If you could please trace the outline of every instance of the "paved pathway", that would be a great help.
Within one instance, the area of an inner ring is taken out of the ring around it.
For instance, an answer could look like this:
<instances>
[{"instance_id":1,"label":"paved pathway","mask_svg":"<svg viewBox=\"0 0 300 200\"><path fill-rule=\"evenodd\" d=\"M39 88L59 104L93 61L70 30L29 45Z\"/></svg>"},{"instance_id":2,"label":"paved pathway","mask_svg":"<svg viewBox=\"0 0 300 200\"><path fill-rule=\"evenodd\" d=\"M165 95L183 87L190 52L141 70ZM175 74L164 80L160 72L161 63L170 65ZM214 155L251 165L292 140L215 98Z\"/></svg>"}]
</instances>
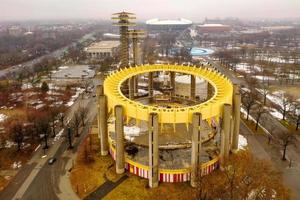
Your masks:
<instances>
[{"instance_id":1,"label":"paved pathway","mask_svg":"<svg viewBox=\"0 0 300 200\"><path fill-rule=\"evenodd\" d=\"M103 198L104 197L115 188L119 185L125 180L129 177L127 175L123 175L117 182L108 181L110 180L107 181L98 188L93 192L87 196L84 200L98 200Z\"/></svg>"}]
</instances>

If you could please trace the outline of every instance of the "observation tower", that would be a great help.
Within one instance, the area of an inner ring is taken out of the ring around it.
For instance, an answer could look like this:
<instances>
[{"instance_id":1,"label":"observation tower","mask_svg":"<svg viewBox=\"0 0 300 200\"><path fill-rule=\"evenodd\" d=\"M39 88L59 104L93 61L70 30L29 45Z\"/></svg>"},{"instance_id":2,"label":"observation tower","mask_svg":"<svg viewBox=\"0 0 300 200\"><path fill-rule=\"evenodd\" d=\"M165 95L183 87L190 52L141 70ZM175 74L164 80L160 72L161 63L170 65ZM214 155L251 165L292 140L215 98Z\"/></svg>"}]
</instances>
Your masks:
<instances>
[{"instance_id":1,"label":"observation tower","mask_svg":"<svg viewBox=\"0 0 300 200\"><path fill-rule=\"evenodd\" d=\"M241 97L238 86L233 84L228 78L213 69L211 65L202 66L180 65L145 65L125 66L112 73L105 79L103 85L97 87L98 107L98 134L100 139L101 155L106 156L109 152L116 163L116 173L121 174L127 171L149 180L149 187L157 187L159 182L183 182L190 181L191 186L195 187L199 177L205 175L222 166L231 152L236 152L238 148ZM128 13L117 13L123 20L128 20ZM122 62L127 62L129 57L121 56ZM123 87L129 87L128 93L124 92ZM135 85L128 80L136 80ZM121 24L129 22L118 22ZM125 53L128 55L128 48ZM128 35L128 29L125 34Z\"/></svg>"}]
</instances>

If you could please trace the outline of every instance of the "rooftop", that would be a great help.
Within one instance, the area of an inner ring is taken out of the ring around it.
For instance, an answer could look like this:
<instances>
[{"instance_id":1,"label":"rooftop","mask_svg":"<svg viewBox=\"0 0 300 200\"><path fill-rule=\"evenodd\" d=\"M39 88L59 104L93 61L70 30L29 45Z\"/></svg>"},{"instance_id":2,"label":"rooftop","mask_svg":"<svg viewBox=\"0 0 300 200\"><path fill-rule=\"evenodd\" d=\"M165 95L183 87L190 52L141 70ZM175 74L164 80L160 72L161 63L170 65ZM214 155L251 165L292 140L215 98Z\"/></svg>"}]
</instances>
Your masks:
<instances>
[{"instance_id":1,"label":"rooftop","mask_svg":"<svg viewBox=\"0 0 300 200\"><path fill-rule=\"evenodd\" d=\"M151 19L147 21L146 20L146 24L153 25L188 25L192 24L192 21L182 18L173 20L171 19L163 19L153 18L155 19Z\"/></svg>"},{"instance_id":2,"label":"rooftop","mask_svg":"<svg viewBox=\"0 0 300 200\"><path fill-rule=\"evenodd\" d=\"M230 27L228 25L218 24L205 24L201 25L197 25L200 27Z\"/></svg>"},{"instance_id":3,"label":"rooftop","mask_svg":"<svg viewBox=\"0 0 300 200\"><path fill-rule=\"evenodd\" d=\"M113 41L101 41L96 43L92 43L90 46L86 48L87 52L88 50L99 49L109 49L118 47L120 44L120 42L119 41L115 41L111 40Z\"/></svg>"}]
</instances>

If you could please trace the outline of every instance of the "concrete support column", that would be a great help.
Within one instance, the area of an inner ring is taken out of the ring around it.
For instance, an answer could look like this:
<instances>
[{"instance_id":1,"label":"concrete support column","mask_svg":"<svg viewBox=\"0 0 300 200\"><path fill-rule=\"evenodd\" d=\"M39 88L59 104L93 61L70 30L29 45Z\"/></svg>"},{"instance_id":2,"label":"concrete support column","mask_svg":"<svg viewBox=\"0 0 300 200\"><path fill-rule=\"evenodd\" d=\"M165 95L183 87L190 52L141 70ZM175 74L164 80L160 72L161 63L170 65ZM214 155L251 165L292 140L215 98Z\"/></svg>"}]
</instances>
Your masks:
<instances>
[{"instance_id":1,"label":"concrete support column","mask_svg":"<svg viewBox=\"0 0 300 200\"><path fill-rule=\"evenodd\" d=\"M125 164L124 145L124 141L123 122L123 108L121 105L117 105L116 107L115 105L115 131L116 149L116 172L117 174L121 174L124 173L125 169L124 170Z\"/></svg>"},{"instance_id":2,"label":"concrete support column","mask_svg":"<svg viewBox=\"0 0 300 200\"><path fill-rule=\"evenodd\" d=\"M195 100L196 94L196 77L193 75L191 75L191 81L190 94L190 98L191 100Z\"/></svg>"},{"instance_id":3,"label":"concrete support column","mask_svg":"<svg viewBox=\"0 0 300 200\"><path fill-rule=\"evenodd\" d=\"M98 102L97 107L97 117L98 133L98 137L100 140L101 136L101 134L100 125L101 127L100 122L100 118L101 114L100 113L100 109L99 100L101 95L103 95L103 87L102 85L98 85L96 88L96 93Z\"/></svg>"},{"instance_id":4,"label":"concrete support column","mask_svg":"<svg viewBox=\"0 0 300 200\"><path fill-rule=\"evenodd\" d=\"M132 40L133 44L133 62L134 66L137 65L138 65L138 39L134 37Z\"/></svg>"},{"instance_id":5,"label":"concrete support column","mask_svg":"<svg viewBox=\"0 0 300 200\"><path fill-rule=\"evenodd\" d=\"M234 121L233 134L232 147L232 151L234 152L238 150L239 137L240 123L240 115L241 99L241 95L239 92L234 94L233 103L233 117Z\"/></svg>"},{"instance_id":6,"label":"concrete support column","mask_svg":"<svg viewBox=\"0 0 300 200\"><path fill-rule=\"evenodd\" d=\"M225 136L221 138L224 139L224 145L223 149L224 153L224 159L227 159L229 155L230 147L230 126L232 110L232 106L229 104L224 104L223 111L223 118L222 123L223 135Z\"/></svg>"},{"instance_id":7,"label":"concrete support column","mask_svg":"<svg viewBox=\"0 0 300 200\"><path fill-rule=\"evenodd\" d=\"M214 94L214 90L213 86L209 83L207 83L207 99L210 99Z\"/></svg>"},{"instance_id":8,"label":"concrete support column","mask_svg":"<svg viewBox=\"0 0 300 200\"><path fill-rule=\"evenodd\" d=\"M158 166L159 157L158 142L158 133L159 129L158 118L158 114L156 113L150 113L149 120L149 145L149 185L152 189L153 188L158 186L159 179Z\"/></svg>"},{"instance_id":9,"label":"concrete support column","mask_svg":"<svg viewBox=\"0 0 300 200\"><path fill-rule=\"evenodd\" d=\"M220 137L221 141L220 148L220 165L221 171L224 167L224 162L225 158L224 160L225 154L225 139L224 130L221 129L220 132Z\"/></svg>"},{"instance_id":10,"label":"concrete support column","mask_svg":"<svg viewBox=\"0 0 300 200\"><path fill-rule=\"evenodd\" d=\"M101 95L99 98L99 106L98 104L99 112L99 122L100 136L100 140L101 154L102 156L106 156L108 153L108 136L107 125L108 127L107 120L108 119L107 112L107 99L105 95Z\"/></svg>"},{"instance_id":11,"label":"concrete support column","mask_svg":"<svg viewBox=\"0 0 300 200\"><path fill-rule=\"evenodd\" d=\"M175 81L176 73L174 72L170 72L170 85L172 89L171 94L172 98L175 94Z\"/></svg>"},{"instance_id":12,"label":"concrete support column","mask_svg":"<svg viewBox=\"0 0 300 200\"><path fill-rule=\"evenodd\" d=\"M148 79L148 87L149 97L152 97L153 95L153 72L149 72Z\"/></svg>"},{"instance_id":13,"label":"concrete support column","mask_svg":"<svg viewBox=\"0 0 300 200\"><path fill-rule=\"evenodd\" d=\"M198 179L200 175L201 177L201 132L200 130L201 126L201 122L202 118L200 113L195 113L193 114L192 125L192 136L191 163L191 177L190 184L192 187L196 187L197 185Z\"/></svg>"},{"instance_id":14,"label":"concrete support column","mask_svg":"<svg viewBox=\"0 0 300 200\"><path fill-rule=\"evenodd\" d=\"M134 97L134 84L135 86L134 81L134 77L131 77L129 80L129 99L133 99Z\"/></svg>"},{"instance_id":15,"label":"concrete support column","mask_svg":"<svg viewBox=\"0 0 300 200\"><path fill-rule=\"evenodd\" d=\"M138 94L138 83L139 79L137 74L135 77L134 75L134 95L137 96Z\"/></svg>"}]
</instances>

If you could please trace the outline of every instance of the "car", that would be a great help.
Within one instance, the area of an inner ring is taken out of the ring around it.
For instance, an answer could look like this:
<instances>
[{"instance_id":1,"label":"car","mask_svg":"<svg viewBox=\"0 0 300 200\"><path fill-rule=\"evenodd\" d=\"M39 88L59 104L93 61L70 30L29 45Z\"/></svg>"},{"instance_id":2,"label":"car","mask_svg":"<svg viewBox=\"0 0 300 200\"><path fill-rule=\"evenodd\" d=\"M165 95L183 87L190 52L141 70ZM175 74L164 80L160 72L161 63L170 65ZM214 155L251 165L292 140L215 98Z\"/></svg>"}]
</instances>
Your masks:
<instances>
[{"instance_id":1,"label":"car","mask_svg":"<svg viewBox=\"0 0 300 200\"><path fill-rule=\"evenodd\" d=\"M56 158L53 157L48 160L48 164L51 165L55 162L56 162Z\"/></svg>"}]
</instances>

